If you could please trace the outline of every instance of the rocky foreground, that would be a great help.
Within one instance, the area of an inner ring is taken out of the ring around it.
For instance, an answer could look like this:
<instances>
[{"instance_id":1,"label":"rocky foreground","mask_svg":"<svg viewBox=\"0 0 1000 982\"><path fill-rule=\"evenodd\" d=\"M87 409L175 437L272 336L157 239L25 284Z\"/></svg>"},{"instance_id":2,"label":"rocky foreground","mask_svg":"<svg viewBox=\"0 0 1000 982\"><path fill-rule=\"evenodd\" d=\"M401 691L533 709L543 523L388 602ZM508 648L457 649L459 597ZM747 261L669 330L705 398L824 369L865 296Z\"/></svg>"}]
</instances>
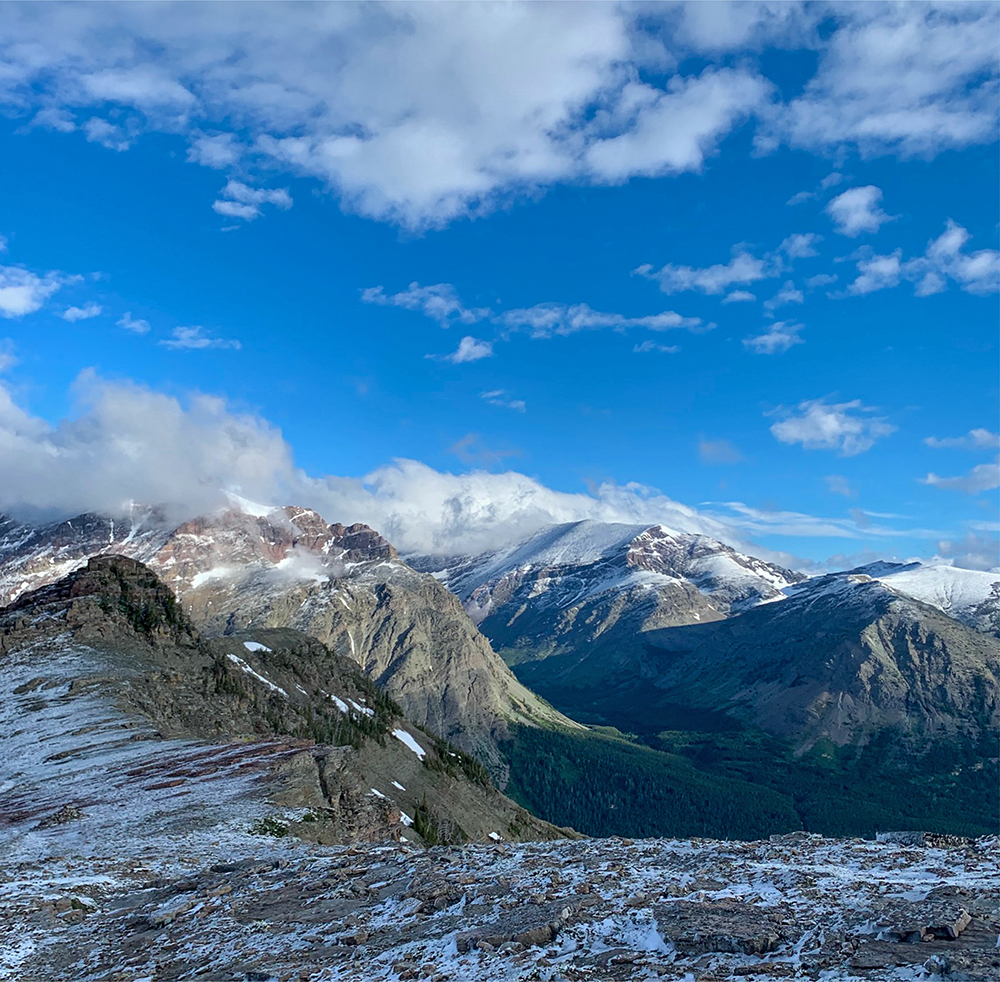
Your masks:
<instances>
[{"instance_id":1,"label":"rocky foreground","mask_svg":"<svg viewBox=\"0 0 1000 982\"><path fill-rule=\"evenodd\" d=\"M798 833L764 842L590 840L416 849L405 844L329 847L217 828L143 843L89 842L74 829L86 820L70 815L22 839L1 867L0 978L25 982L112 980L129 982L190 979L249 982L297 980L453 980L776 979L995 979L1000 973L998 839L935 843L915 834L881 842L825 839ZM68 848L64 855L51 854L62 835Z\"/></svg>"}]
</instances>

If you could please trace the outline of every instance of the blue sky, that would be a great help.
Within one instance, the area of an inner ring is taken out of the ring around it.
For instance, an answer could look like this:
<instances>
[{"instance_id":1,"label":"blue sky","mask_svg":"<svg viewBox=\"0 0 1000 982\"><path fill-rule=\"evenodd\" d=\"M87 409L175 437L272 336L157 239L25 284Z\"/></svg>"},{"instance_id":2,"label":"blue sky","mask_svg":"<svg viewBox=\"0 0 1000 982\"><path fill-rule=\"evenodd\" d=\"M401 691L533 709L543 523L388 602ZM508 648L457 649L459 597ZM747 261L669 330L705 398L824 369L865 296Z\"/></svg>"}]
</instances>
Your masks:
<instances>
[{"instance_id":1,"label":"blue sky","mask_svg":"<svg viewBox=\"0 0 1000 982\"><path fill-rule=\"evenodd\" d=\"M295 495L333 520L373 522L410 548L477 548L544 522L586 517L667 522L816 563L921 555L978 566L996 565L998 200L996 4L806 6L725 3L646 7L547 5L303 6L250 10L232 5L167 8L6 6L0 13L0 236L0 326L5 365L0 403L0 506L21 513L64 513L156 498L194 510L220 485L275 502Z\"/></svg>"}]
</instances>

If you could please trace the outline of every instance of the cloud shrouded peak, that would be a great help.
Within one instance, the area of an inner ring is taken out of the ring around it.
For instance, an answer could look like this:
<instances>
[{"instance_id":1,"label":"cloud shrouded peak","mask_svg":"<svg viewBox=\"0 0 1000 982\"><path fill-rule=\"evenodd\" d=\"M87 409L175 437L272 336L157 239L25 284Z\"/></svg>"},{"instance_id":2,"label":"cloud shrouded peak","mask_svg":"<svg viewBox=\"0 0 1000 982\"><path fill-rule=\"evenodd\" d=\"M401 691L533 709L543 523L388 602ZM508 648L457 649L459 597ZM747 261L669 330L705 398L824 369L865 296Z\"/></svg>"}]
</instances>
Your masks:
<instances>
[{"instance_id":1,"label":"cloud shrouded peak","mask_svg":"<svg viewBox=\"0 0 1000 982\"><path fill-rule=\"evenodd\" d=\"M398 460L361 478L311 477L295 466L292 452L278 429L259 417L232 411L222 399L197 394L185 402L132 384L112 383L87 372L76 382L76 413L53 426L23 411L0 382L0 511L29 519L68 517L84 512L123 515L131 502L162 505L176 522L228 505L227 490L266 504L299 504L316 509L330 521L363 522L377 529L403 552L466 552L496 548L547 524L591 519L668 525L738 542L739 531L640 484L603 484L589 493L568 493L550 489L534 478L517 472L448 474L415 461ZM524 404L499 390L482 393L484 400L520 411ZM494 466L504 455L493 454L490 463Z\"/></svg>"},{"instance_id":2,"label":"cloud shrouded peak","mask_svg":"<svg viewBox=\"0 0 1000 982\"><path fill-rule=\"evenodd\" d=\"M700 171L743 122L756 120L758 146L766 151L785 143L826 153L832 147L859 147L863 152L932 153L996 138L996 10L994 4L862 4L831 6L762 3L693 5L563 4L203 4L78 4L71 6L5 4L0 13L0 99L33 123L63 133L81 131L90 141L123 153L151 129L184 137L192 163L241 173L282 171L320 180L352 211L414 227L437 226L562 182L616 185L632 178ZM816 50L819 66L798 97L782 103L776 86L745 59L733 64L732 51L751 53L768 44L791 50ZM250 221L265 203L284 205L243 178L214 204L226 216Z\"/></svg>"}]
</instances>

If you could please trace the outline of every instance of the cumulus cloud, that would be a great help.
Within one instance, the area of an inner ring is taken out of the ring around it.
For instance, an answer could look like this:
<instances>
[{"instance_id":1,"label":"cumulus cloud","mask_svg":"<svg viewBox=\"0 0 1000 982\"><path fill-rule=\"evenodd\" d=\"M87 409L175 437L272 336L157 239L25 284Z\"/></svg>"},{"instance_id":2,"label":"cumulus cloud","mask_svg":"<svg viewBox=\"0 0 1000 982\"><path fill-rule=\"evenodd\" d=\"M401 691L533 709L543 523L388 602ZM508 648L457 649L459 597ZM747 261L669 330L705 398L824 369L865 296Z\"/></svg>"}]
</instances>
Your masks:
<instances>
[{"instance_id":1,"label":"cumulus cloud","mask_svg":"<svg viewBox=\"0 0 1000 982\"><path fill-rule=\"evenodd\" d=\"M72 323L82 320L90 319L100 315L102 312L102 306L94 302L89 302L82 307L76 306L70 306L59 315L63 319Z\"/></svg>"},{"instance_id":2,"label":"cumulus cloud","mask_svg":"<svg viewBox=\"0 0 1000 982\"><path fill-rule=\"evenodd\" d=\"M818 253L815 247L824 238L820 235L815 233L794 233L783 240L779 247L779 251L783 252L791 259L815 257Z\"/></svg>"},{"instance_id":3,"label":"cumulus cloud","mask_svg":"<svg viewBox=\"0 0 1000 982\"><path fill-rule=\"evenodd\" d=\"M807 81L802 93L771 116L770 128L758 135L763 148L783 140L794 146L817 150L854 144L864 156L887 152L927 156L951 148L994 142L998 122L996 37L1000 26L1000 10L995 5L958 3L930 4L852 4L836 8L816 8L817 17L834 13L838 24L826 43L820 44L817 74Z\"/></svg>"},{"instance_id":4,"label":"cumulus cloud","mask_svg":"<svg viewBox=\"0 0 1000 982\"><path fill-rule=\"evenodd\" d=\"M150 325L147 320L140 318L133 318L131 311L127 311L123 315L116 323L117 326L134 333L139 334L144 334L150 332Z\"/></svg>"},{"instance_id":5,"label":"cumulus cloud","mask_svg":"<svg viewBox=\"0 0 1000 982\"><path fill-rule=\"evenodd\" d=\"M493 344L470 336L466 336L461 339L455 352L444 356L427 356L457 364L479 360L493 356Z\"/></svg>"},{"instance_id":6,"label":"cumulus cloud","mask_svg":"<svg viewBox=\"0 0 1000 982\"><path fill-rule=\"evenodd\" d=\"M755 257L744 251L738 251L728 263L699 268L683 265L667 264L658 269L649 264L640 265L633 273L657 282L662 292L669 294L688 291L696 291L708 295L722 294L735 285L744 285L774 276L770 262Z\"/></svg>"},{"instance_id":7,"label":"cumulus cloud","mask_svg":"<svg viewBox=\"0 0 1000 982\"><path fill-rule=\"evenodd\" d=\"M796 408L780 410L776 413L782 417L770 427L771 433L782 443L799 444L806 449L836 450L843 456L853 456L866 451L878 440L893 433L897 428L884 418L870 415L876 409L863 405L859 399L832 405L822 399L802 401Z\"/></svg>"},{"instance_id":8,"label":"cumulus cloud","mask_svg":"<svg viewBox=\"0 0 1000 982\"><path fill-rule=\"evenodd\" d=\"M872 233L877 231L881 225L894 219L882 211L879 205L883 194L880 188L870 185L847 190L830 201L825 210L835 225L835 231L849 237L856 237L864 232Z\"/></svg>"},{"instance_id":9,"label":"cumulus cloud","mask_svg":"<svg viewBox=\"0 0 1000 982\"><path fill-rule=\"evenodd\" d=\"M158 343L168 348L176 350L230 349L237 350L241 349L241 344L238 340L232 339L216 338L206 335L202 326L182 327L174 328L171 338L162 340Z\"/></svg>"},{"instance_id":10,"label":"cumulus cloud","mask_svg":"<svg viewBox=\"0 0 1000 982\"><path fill-rule=\"evenodd\" d=\"M783 353L793 346L804 342L798 333L803 329L804 325L791 322L777 321L769 326L768 330L763 334L744 339L743 345L757 353L770 355Z\"/></svg>"},{"instance_id":11,"label":"cumulus cloud","mask_svg":"<svg viewBox=\"0 0 1000 982\"><path fill-rule=\"evenodd\" d=\"M933 487L963 492L969 494L977 494L1000 487L1000 462L978 464L964 475L952 477L943 477L931 472L919 481Z\"/></svg>"},{"instance_id":12,"label":"cumulus cloud","mask_svg":"<svg viewBox=\"0 0 1000 982\"><path fill-rule=\"evenodd\" d=\"M412 282L406 290L395 294L387 295L381 285L363 290L361 296L363 302L419 311L445 327L453 323L473 324L491 316L492 312L489 308L468 308L463 305L453 285L445 283L423 287L417 282Z\"/></svg>"},{"instance_id":13,"label":"cumulus cloud","mask_svg":"<svg viewBox=\"0 0 1000 982\"><path fill-rule=\"evenodd\" d=\"M526 409L526 404L524 400L518 399L511 399L506 391L502 389L481 392L479 397L491 405L510 409L523 413Z\"/></svg>"},{"instance_id":14,"label":"cumulus cloud","mask_svg":"<svg viewBox=\"0 0 1000 982\"><path fill-rule=\"evenodd\" d=\"M0 317L11 319L20 317L39 311L48 299L68 281L61 273L51 272L40 274L21 266L8 266L0 265Z\"/></svg>"},{"instance_id":15,"label":"cumulus cloud","mask_svg":"<svg viewBox=\"0 0 1000 982\"><path fill-rule=\"evenodd\" d=\"M287 189L271 189L255 188L235 180L229 180L220 193L221 197L213 203L212 207L215 212L225 217L242 219L249 222L260 216L262 204L270 204L284 211L292 207L292 200Z\"/></svg>"},{"instance_id":16,"label":"cumulus cloud","mask_svg":"<svg viewBox=\"0 0 1000 982\"><path fill-rule=\"evenodd\" d=\"M756 300L756 296L748 291L742 290L735 290L726 295L721 302L727 304L737 302L750 302Z\"/></svg>"},{"instance_id":17,"label":"cumulus cloud","mask_svg":"<svg viewBox=\"0 0 1000 982\"><path fill-rule=\"evenodd\" d=\"M570 335L581 331L606 328L619 329L638 327L659 331L679 328L694 331L708 330L716 325L704 323L701 318L684 316L672 311L637 317L630 317L617 313L595 311L586 304L541 303L528 308L510 310L500 315L496 321L505 328L514 331L526 331L534 338L547 338L556 335Z\"/></svg>"},{"instance_id":18,"label":"cumulus cloud","mask_svg":"<svg viewBox=\"0 0 1000 982\"><path fill-rule=\"evenodd\" d=\"M956 566L987 571L1000 572L1000 546L996 534L997 529L993 529L993 535L986 535L974 530L956 539L941 540L938 544L938 550L941 555Z\"/></svg>"},{"instance_id":19,"label":"cumulus cloud","mask_svg":"<svg viewBox=\"0 0 1000 982\"><path fill-rule=\"evenodd\" d=\"M947 438L928 437L923 440L926 445L935 449L950 448L970 450L987 449L1000 449L1000 435L984 428L974 428L963 436Z\"/></svg>"},{"instance_id":20,"label":"cumulus cloud","mask_svg":"<svg viewBox=\"0 0 1000 982\"><path fill-rule=\"evenodd\" d=\"M931 153L996 137L996 8L988 3L939 5L714 3L702 10L696 5L559 4L469 5L407 4L243 6L237 5L76 5L73 17L50 5L3 7L0 97L25 116L71 131L80 117L87 138L121 151L149 129L178 135L190 141L192 161L209 166L284 170L318 180L338 194L344 207L372 217L424 228L479 213L560 182L616 184L637 176L698 172L745 120L757 119L757 147L768 151L783 143L827 153L832 147L857 146L862 152ZM753 65L752 54L764 46L816 53L818 69L789 104Z\"/></svg>"},{"instance_id":21,"label":"cumulus cloud","mask_svg":"<svg viewBox=\"0 0 1000 982\"><path fill-rule=\"evenodd\" d=\"M970 238L968 231L949 219L942 234L929 242L925 254L903 261L901 248L888 255L862 254L857 263L858 277L846 288L849 294L862 295L883 289L895 287L905 280L915 283L915 294L921 297L943 292L950 281L956 283L962 291L978 295L986 295L1000 290L1000 251L989 248L967 253L965 247Z\"/></svg>"}]
</instances>

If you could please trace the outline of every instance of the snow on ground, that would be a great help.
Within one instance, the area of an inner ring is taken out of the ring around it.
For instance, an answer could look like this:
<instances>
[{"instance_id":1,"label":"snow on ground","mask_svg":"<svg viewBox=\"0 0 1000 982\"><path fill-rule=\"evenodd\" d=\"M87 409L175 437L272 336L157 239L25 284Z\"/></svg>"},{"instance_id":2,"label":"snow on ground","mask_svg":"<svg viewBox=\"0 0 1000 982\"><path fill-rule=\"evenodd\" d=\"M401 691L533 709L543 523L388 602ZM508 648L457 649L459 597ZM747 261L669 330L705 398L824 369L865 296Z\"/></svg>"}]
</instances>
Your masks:
<instances>
[{"instance_id":1,"label":"snow on ground","mask_svg":"<svg viewBox=\"0 0 1000 982\"><path fill-rule=\"evenodd\" d=\"M994 594L995 585L1000 592L1000 574L960 568L942 564L930 565L912 565L896 571L890 571L876 577L881 582L895 590L917 600L931 605L960 620L974 619L973 611ZM996 603L1000 610L1000 597Z\"/></svg>"},{"instance_id":2,"label":"snow on ground","mask_svg":"<svg viewBox=\"0 0 1000 982\"><path fill-rule=\"evenodd\" d=\"M231 654L227 654L226 658L238 666L240 669L266 685L273 691L277 692L287 697L287 693L284 689L254 670L251 666L242 659L235 655Z\"/></svg>"},{"instance_id":3,"label":"snow on ground","mask_svg":"<svg viewBox=\"0 0 1000 982\"><path fill-rule=\"evenodd\" d=\"M270 652L273 650L259 642L249 641L243 642L244 646L248 651L255 652L259 651Z\"/></svg>"},{"instance_id":4,"label":"snow on ground","mask_svg":"<svg viewBox=\"0 0 1000 982\"><path fill-rule=\"evenodd\" d=\"M392 732L395 737L422 760L426 757L426 752L409 732L400 728L396 728Z\"/></svg>"}]
</instances>

